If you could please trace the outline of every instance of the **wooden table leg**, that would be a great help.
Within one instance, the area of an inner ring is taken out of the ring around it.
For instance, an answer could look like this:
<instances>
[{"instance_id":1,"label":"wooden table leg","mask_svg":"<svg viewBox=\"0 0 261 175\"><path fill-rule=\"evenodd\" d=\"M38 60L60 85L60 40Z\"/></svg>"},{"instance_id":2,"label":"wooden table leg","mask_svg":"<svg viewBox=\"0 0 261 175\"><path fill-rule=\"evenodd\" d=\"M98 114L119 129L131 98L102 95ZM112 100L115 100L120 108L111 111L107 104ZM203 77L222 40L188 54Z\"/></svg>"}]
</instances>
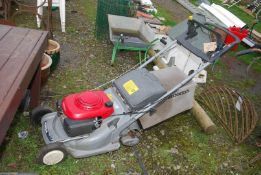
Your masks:
<instances>
[{"instance_id":1,"label":"wooden table leg","mask_svg":"<svg viewBox=\"0 0 261 175\"><path fill-rule=\"evenodd\" d=\"M41 70L40 65L39 65L33 78L31 84L31 98L30 107L33 108L37 107L39 105L40 97L41 80Z\"/></svg>"}]
</instances>

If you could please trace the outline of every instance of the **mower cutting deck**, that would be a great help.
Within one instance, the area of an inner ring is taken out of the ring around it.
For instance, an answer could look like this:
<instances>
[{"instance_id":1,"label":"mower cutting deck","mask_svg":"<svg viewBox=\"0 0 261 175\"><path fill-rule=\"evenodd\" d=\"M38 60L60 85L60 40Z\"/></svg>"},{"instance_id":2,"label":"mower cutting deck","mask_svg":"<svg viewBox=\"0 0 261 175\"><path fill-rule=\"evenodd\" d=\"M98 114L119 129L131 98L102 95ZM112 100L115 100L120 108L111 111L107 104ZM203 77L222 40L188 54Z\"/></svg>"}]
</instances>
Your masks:
<instances>
[{"instance_id":1,"label":"mower cutting deck","mask_svg":"<svg viewBox=\"0 0 261 175\"><path fill-rule=\"evenodd\" d=\"M190 19L188 23L188 31L180 36L177 40L169 44L137 69L130 71L112 82L112 87L102 91L87 91L70 95L64 98L57 106L57 113L44 108L38 108L32 112L32 119L37 122L41 120L43 137L46 144L41 150L38 158L39 162L48 165L53 165L61 162L68 153L76 158L81 158L101 154L119 149L120 145L133 146L139 143L139 138L135 135L135 131L147 128L155 125L183 111L191 108L195 89L195 84L191 81L197 74L224 54L240 41L238 38L225 29L219 28L236 39L234 42L228 45L221 44L219 34L210 28L194 20ZM157 71L149 72L145 67L160 55L178 45L184 47L189 52L202 59L202 64L187 76L175 66ZM217 42L217 46L216 50L205 53L200 49L200 45L196 47L189 43L197 34L197 30L207 30L213 33L215 41L211 42Z\"/></svg>"}]
</instances>

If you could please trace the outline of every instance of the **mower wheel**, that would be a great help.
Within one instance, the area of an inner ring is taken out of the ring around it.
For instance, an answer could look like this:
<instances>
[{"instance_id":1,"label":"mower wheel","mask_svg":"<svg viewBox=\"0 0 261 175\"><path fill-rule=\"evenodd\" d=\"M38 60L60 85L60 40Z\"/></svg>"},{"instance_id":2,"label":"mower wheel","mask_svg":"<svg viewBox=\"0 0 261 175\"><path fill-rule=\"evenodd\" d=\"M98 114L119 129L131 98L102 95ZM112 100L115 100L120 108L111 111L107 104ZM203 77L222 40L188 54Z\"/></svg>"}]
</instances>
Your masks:
<instances>
[{"instance_id":1,"label":"mower wheel","mask_svg":"<svg viewBox=\"0 0 261 175\"><path fill-rule=\"evenodd\" d=\"M36 125L40 125L42 117L46 114L54 112L53 111L52 109L48 107L39 106L35 108L31 111L31 113L30 118L32 123Z\"/></svg>"},{"instance_id":2,"label":"mower wheel","mask_svg":"<svg viewBox=\"0 0 261 175\"><path fill-rule=\"evenodd\" d=\"M37 158L37 162L41 164L48 165L54 165L61 162L66 158L67 154L66 150L62 147L62 143L51 143L46 145L41 149Z\"/></svg>"}]
</instances>

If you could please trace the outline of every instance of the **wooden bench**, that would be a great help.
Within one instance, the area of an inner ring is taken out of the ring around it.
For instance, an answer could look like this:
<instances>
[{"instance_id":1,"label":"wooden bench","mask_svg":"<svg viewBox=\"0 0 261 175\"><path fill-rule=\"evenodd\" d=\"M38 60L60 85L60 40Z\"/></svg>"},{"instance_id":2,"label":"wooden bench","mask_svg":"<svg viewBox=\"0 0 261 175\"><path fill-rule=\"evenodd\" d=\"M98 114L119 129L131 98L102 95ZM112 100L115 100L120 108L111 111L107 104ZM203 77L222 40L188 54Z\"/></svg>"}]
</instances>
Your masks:
<instances>
[{"instance_id":1,"label":"wooden bench","mask_svg":"<svg viewBox=\"0 0 261 175\"><path fill-rule=\"evenodd\" d=\"M1 144L8 129L20 104L26 90L29 88L31 89L31 107L34 107L38 105L40 92L40 78L41 74L40 69L40 63L43 53L47 46L47 38L48 32L30 29L0 25L0 144Z\"/></svg>"}]
</instances>

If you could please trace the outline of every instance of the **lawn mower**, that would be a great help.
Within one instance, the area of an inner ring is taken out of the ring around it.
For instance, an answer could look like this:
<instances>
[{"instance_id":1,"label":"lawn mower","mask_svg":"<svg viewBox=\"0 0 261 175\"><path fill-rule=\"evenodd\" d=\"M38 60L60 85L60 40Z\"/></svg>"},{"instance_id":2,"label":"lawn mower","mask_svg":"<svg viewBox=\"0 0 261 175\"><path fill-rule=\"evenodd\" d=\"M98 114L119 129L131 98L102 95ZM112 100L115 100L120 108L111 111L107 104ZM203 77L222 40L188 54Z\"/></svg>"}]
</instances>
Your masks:
<instances>
[{"instance_id":1,"label":"lawn mower","mask_svg":"<svg viewBox=\"0 0 261 175\"><path fill-rule=\"evenodd\" d=\"M240 41L236 36L225 29L214 25L200 23L191 18L188 21L188 29L174 41L169 43L159 52L137 68L130 71L112 81L112 86L104 91L100 90L96 90L86 91L69 95L65 97L57 103L56 112L52 112L49 108L43 107L38 107L31 112L31 120L36 123L41 123L43 138L46 144L40 151L38 158L39 163L47 165L54 165L64 160L68 153L75 158L83 158L113 151L119 149L121 144L128 146L133 146L139 143L139 137L134 133L148 127L151 127L164 120L175 115L177 113L173 108L172 100L188 94L190 90L187 89L180 91L180 89L193 82L192 78L232 48ZM175 66L155 71L148 71L145 67L162 54L178 45L184 47L189 53L201 58L203 62L199 66L197 70L192 70L189 75L186 75ZM197 34L198 30L204 31L207 35L211 35L212 40L216 45L203 53L203 44L200 46L191 44ZM216 29L217 28L232 36L235 40L232 44L225 45ZM180 107L187 105L186 100L182 103L178 100ZM143 117L146 117L145 125L141 123ZM159 108L166 105L163 110ZM188 104L192 103L193 97L192 98ZM187 107L191 109L192 105ZM160 116L164 118L159 120Z\"/></svg>"}]
</instances>

